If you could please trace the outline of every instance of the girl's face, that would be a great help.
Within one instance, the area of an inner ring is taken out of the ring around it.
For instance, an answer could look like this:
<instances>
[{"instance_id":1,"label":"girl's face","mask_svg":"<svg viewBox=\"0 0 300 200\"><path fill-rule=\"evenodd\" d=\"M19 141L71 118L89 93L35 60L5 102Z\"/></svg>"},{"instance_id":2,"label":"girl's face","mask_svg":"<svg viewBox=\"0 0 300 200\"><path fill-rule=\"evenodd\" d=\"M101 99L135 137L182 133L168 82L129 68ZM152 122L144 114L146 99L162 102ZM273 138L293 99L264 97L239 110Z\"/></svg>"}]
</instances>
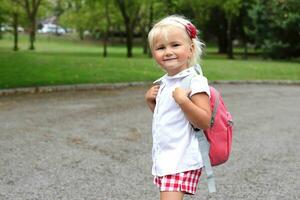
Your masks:
<instances>
[{"instance_id":1,"label":"girl's face","mask_svg":"<svg viewBox=\"0 0 300 200\"><path fill-rule=\"evenodd\" d=\"M158 64L168 73L168 75L172 76L180 72L188 67L188 62L194 50L194 46L191 41L188 37L186 32L181 29L176 27L172 27L164 31L162 34L158 35L154 38L154 42L153 46L152 51L153 56Z\"/></svg>"}]
</instances>

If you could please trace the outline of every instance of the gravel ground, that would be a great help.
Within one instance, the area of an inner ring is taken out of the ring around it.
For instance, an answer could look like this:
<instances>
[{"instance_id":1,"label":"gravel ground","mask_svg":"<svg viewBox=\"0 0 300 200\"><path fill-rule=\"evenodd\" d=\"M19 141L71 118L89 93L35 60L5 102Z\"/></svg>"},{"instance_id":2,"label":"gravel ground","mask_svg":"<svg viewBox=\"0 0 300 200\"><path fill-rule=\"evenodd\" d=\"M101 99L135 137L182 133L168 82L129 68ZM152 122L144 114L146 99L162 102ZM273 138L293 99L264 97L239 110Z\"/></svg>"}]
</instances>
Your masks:
<instances>
[{"instance_id":1,"label":"gravel ground","mask_svg":"<svg viewBox=\"0 0 300 200\"><path fill-rule=\"evenodd\" d=\"M151 167L151 114L146 107L143 98L146 87L132 87L115 90L55 92L51 93L12 95L0 97L0 200L54 200L58 199L71 200L133 200L140 199L149 200L158 199L159 195L157 188L152 184ZM299 161L300 103L300 87L291 85L269 85L221 84L215 86L222 91L224 99L234 117L235 125L232 154L230 160L225 164L215 168L218 193L208 194L204 174L199 185L197 193L193 198L187 196L186 199L209 199L213 200L256 199L262 200L293 199L300 199Z\"/></svg>"}]
</instances>

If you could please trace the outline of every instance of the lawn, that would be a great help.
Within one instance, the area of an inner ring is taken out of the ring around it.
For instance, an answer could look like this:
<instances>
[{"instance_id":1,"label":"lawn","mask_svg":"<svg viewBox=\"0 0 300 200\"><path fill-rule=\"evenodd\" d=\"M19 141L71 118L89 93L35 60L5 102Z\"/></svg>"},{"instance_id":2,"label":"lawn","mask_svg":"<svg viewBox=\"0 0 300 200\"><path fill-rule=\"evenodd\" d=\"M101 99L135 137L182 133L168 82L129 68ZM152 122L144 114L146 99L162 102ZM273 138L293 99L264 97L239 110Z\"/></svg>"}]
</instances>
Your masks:
<instances>
[{"instance_id":1,"label":"lawn","mask_svg":"<svg viewBox=\"0 0 300 200\"><path fill-rule=\"evenodd\" d=\"M4 39L0 40L0 88L7 88L24 87L46 85L54 85L84 83L109 83L122 82L145 81L153 81L163 74L163 73L151 58L142 54L142 50L139 46L133 49L134 58L126 58L126 48L123 46L110 46L108 49L109 56L105 58L102 57L102 45L91 42L84 42L73 39L53 36L38 36L36 44L36 51L31 51L27 50L28 45L27 36L21 34L20 41L20 51L16 52L12 51L12 35L5 35ZM243 60L237 56L235 60L227 60L225 55L216 54L216 49L208 47L201 63L204 72L209 80L300 80L300 63L289 61L265 61L257 57L250 57L247 61Z\"/></svg>"}]
</instances>

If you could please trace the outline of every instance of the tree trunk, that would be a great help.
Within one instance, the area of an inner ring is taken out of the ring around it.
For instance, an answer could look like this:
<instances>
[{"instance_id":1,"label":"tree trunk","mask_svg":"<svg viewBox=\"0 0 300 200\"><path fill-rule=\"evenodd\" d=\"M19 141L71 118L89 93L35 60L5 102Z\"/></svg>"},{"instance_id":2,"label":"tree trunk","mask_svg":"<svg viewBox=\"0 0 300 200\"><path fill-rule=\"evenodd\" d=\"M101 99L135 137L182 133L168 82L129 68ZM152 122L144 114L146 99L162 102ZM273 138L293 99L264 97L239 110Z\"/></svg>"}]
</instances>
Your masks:
<instances>
[{"instance_id":1,"label":"tree trunk","mask_svg":"<svg viewBox=\"0 0 300 200\"><path fill-rule=\"evenodd\" d=\"M227 53L227 34L224 34L224 31L223 33L219 33L218 36L217 40L218 46L218 53L224 54Z\"/></svg>"},{"instance_id":2,"label":"tree trunk","mask_svg":"<svg viewBox=\"0 0 300 200\"><path fill-rule=\"evenodd\" d=\"M148 41L148 32L150 31L153 21L153 1L150 2L149 13L149 20L147 25L147 29L143 29L144 34L142 35L144 35L143 44L143 52L146 56L147 54L151 56L151 51L148 52L149 48Z\"/></svg>"},{"instance_id":3,"label":"tree trunk","mask_svg":"<svg viewBox=\"0 0 300 200\"><path fill-rule=\"evenodd\" d=\"M0 41L3 37L2 28L2 23L0 21Z\"/></svg>"},{"instance_id":4,"label":"tree trunk","mask_svg":"<svg viewBox=\"0 0 300 200\"><path fill-rule=\"evenodd\" d=\"M78 31L78 35L80 40L84 40L84 31L81 27Z\"/></svg>"},{"instance_id":5,"label":"tree trunk","mask_svg":"<svg viewBox=\"0 0 300 200\"><path fill-rule=\"evenodd\" d=\"M106 35L108 35L106 31L104 38L103 45L103 57L107 57L107 50L108 36Z\"/></svg>"},{"instance_id":6,"label":"tree trunk","mask_svg":"<svg viewBox=\"0 0 300 200\"><path fill-rule=\"evenodd\" d=\"M141 30L142 38L143 52L144 55L147 55L148 51L148 47L147 36L147 27L144 27L142 23L141 25Z\"/></svg>"},{"instance_id":7,"label":"tree trunk","mask_svg":"<svg viewBox=\"0 0 300 200\"><path fill-rule=\"evenodd\" d=\"M14 45L13 49L14 51L18 51L18 14L19 13L15 12L13 14L13 19L14 35Z\"/></svg>"},{"instance_id":8,"label":"tree trunk","mask_svg":"<svg viewBox=\"0 0 300 200\"><path fill-rule=\"evenodd\" d=\"M243 38L244 52L243 59L247 60L248 58L248 48L247 43L248 43L246 34L244 34Z\"/></svg>"},{"instance_id":9,"label":"tree trunk","mask_svg":"<svg viewBox=\"0 0 300 200\"><path fill-rule=\"evenodd\" d=\"M30 34L29 37L30 47L29 45L29 50L33 50L35 49L34 44L35 40L35 36L36 30L35 31L36 27L36 22L35 17L32 17L31 20L31 25L29 33Z\"/></svg>"},{"instance_id":10,"label":"tree trunk","mask_svg":"<svg viewBox=\"0 0 300 200\"><path fill-rule=\"evenodd\" d=\"M143 54L146 55L148 54L148 46L147 33L145 33L147 32L143 33Z\"/></svg>"},{"instance_id":11,"label":"tree trunk","mask_svg":"<svg viewBox=\"0 0 300 200\"><path fill-rule=\"evenodd\" d=\"M36 33L36 17L38 10L40 4L42 0L34 0L30 1L28 0L24 0L19 2L24 8L27 14L29 20L31 24L29 32L29 40L30 44L29 49L31 50L35 50L34 45Z\"/></svg>"},{"instance_id":12,"label":"tree trunk","mask_svg":"<svg viewBox=\"0 0 300 200\"><path fill-rule=\"evenodd\" d=\"M154 15L153 2L152 0L151 2L150 9L149 24L148 29L149 27L148 32L151 30L153 22ZM152 55L151 49L148 54L148 58L149 56L151 59ZM147 43L148 45L148 40Z\"/></svg>"},{"instance_id":13,"label":"tree trunk","mask_svg":"<svg viewBox=\"0 0 300 200\"><path fill-rule=\"evenodd\" d=\"M146 26L144 27L143 28L143 24L141 24L141 30L142 40L143 54L146 55L147 55L148 51L148 45L147 34L148 30Z\"/></svg>"},{"instance_id":14,"label":"tree trunk","mask_svg":"<svg viewBox=\"0 0 300 200\"><path fill-rule=\"evenodd\" d=\"M133 36L134 31L135 23L138 17L138 16L137 12L131 13L129 14L134 15L134 18L130 18L130 17L127 12L125 2L124 0L118 0L116 1L122 14L126 30L126 37L127 53L127 57L132 57ZM138 10L139 9L135 10L138 11Z\"/></svg>"},{"instance_id":15,"label":"tree trunk","mask_svg":"<svg viewBox=\"0 0 300 200\"><path fill-rule=\"evenodd\" d=\"M232 29L231 31L232 27L231 28L232 24L232 20L230 16L227 20L228 25L227 26L227 57L230 59L234 59L233 54L232 36Z\"/></svg>"},{"instance_id":16,"label":"tree trunk","mask_svg":"<svg viewBox=\"0 0 300 200\"><path fill-rule=\"evenodd\" d=\"M109 1L107 0L105 2L105 10L106 24L106 28L104 37L103 52L103 57L107 57L107 46L109 38L109 30L111 22L109 14L109 7L108 9Z\"/></svg>"},{"instance_id":17,"label":"tree trunk","mask_svg":"<svg viewBox=\"0 0 300 200\"><path fill-rule=\"evenodd\" d=\"M107 47L109 36L109 27L107 24L107 26L104 37L103 46L103 57L107 57L108 53L107 51Z\"/></svg>"},{"instance_id":18,"label":"tree trunk","mask_svg":"<svg viewBox=\"0 0 300 200\"><path fill-rule=\"evenodd\" d=\"M126 34L127 32L126 36L127 52L127 57L130 58L132 57L132 51L133 35L133 29L132 31L131 27L129 23L127 24L126 25Z\"/></svg>"}]
</instances>

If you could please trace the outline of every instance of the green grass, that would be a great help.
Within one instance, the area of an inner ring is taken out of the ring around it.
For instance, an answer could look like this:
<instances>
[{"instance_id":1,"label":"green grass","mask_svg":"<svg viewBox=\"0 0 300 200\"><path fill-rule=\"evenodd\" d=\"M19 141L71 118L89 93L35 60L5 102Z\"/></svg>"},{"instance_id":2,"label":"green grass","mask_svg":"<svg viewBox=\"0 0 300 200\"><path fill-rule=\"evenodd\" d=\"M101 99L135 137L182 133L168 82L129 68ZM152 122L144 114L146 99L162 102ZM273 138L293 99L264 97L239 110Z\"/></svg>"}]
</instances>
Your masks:
<instances>
[{"instance_id":1,"label":"green grass","mask_svg":"<svg viewBox=\"0 0 300 200\"><path fill-rule=\"evenodd\" d=\"M27 36L22 35L20 38L20 51L16 52L12 52L12 36L6 34L4 39L0 40L0 88L7 88L24 87L46 85L54 85L84 83L110 83L121 82L144 81L153 81L164 73L156 66L153 60L142 54L142 49L137 47L133 49L134 58L126 58L126 48L122 46L110 46L108 50L109 55L106 59L102 57L102 49L101 45L90 42L83 42L70 38L39 36L36 45L36 51L31 51L27 50L28 45ZM300 80L300 64L296 62L270 61L264 61L256 57L251 57L246 61L239 58L239 56L234 60L227 60L225 55L219 55L215 53L216 48L208 48L202 62L203 70L209 80Z\"/></svg>"},{"instance_id":2,"label":"green grass","mask_svg":"<svg viewBox=\"0 0 300 200\"><path fill-rule=\"evenodd\" d=\"M245 61L243 60L220 60L206 59L203 63L204 72L210 80L300 80L300 64L293 62L282 62L254 60Z\"/></svg>"},{"instance_id":3,"label":"green grass","mask_svg":"<svg viewBox=\"0 0 300 200\"><path fill-rule=\"evenodd\" d=\"M153 61L147 58L131 59L116 57L103 58L96 54L86 54L82 55L79 53L35 53L24 52L12 53L0 53L1 64L0 73L0 86L3 88L8 88L24 86L50 85L82 83L104 83L123 82L142 81L155 79L162 72L154 65Z\"/></svg>"}]
</instances>

